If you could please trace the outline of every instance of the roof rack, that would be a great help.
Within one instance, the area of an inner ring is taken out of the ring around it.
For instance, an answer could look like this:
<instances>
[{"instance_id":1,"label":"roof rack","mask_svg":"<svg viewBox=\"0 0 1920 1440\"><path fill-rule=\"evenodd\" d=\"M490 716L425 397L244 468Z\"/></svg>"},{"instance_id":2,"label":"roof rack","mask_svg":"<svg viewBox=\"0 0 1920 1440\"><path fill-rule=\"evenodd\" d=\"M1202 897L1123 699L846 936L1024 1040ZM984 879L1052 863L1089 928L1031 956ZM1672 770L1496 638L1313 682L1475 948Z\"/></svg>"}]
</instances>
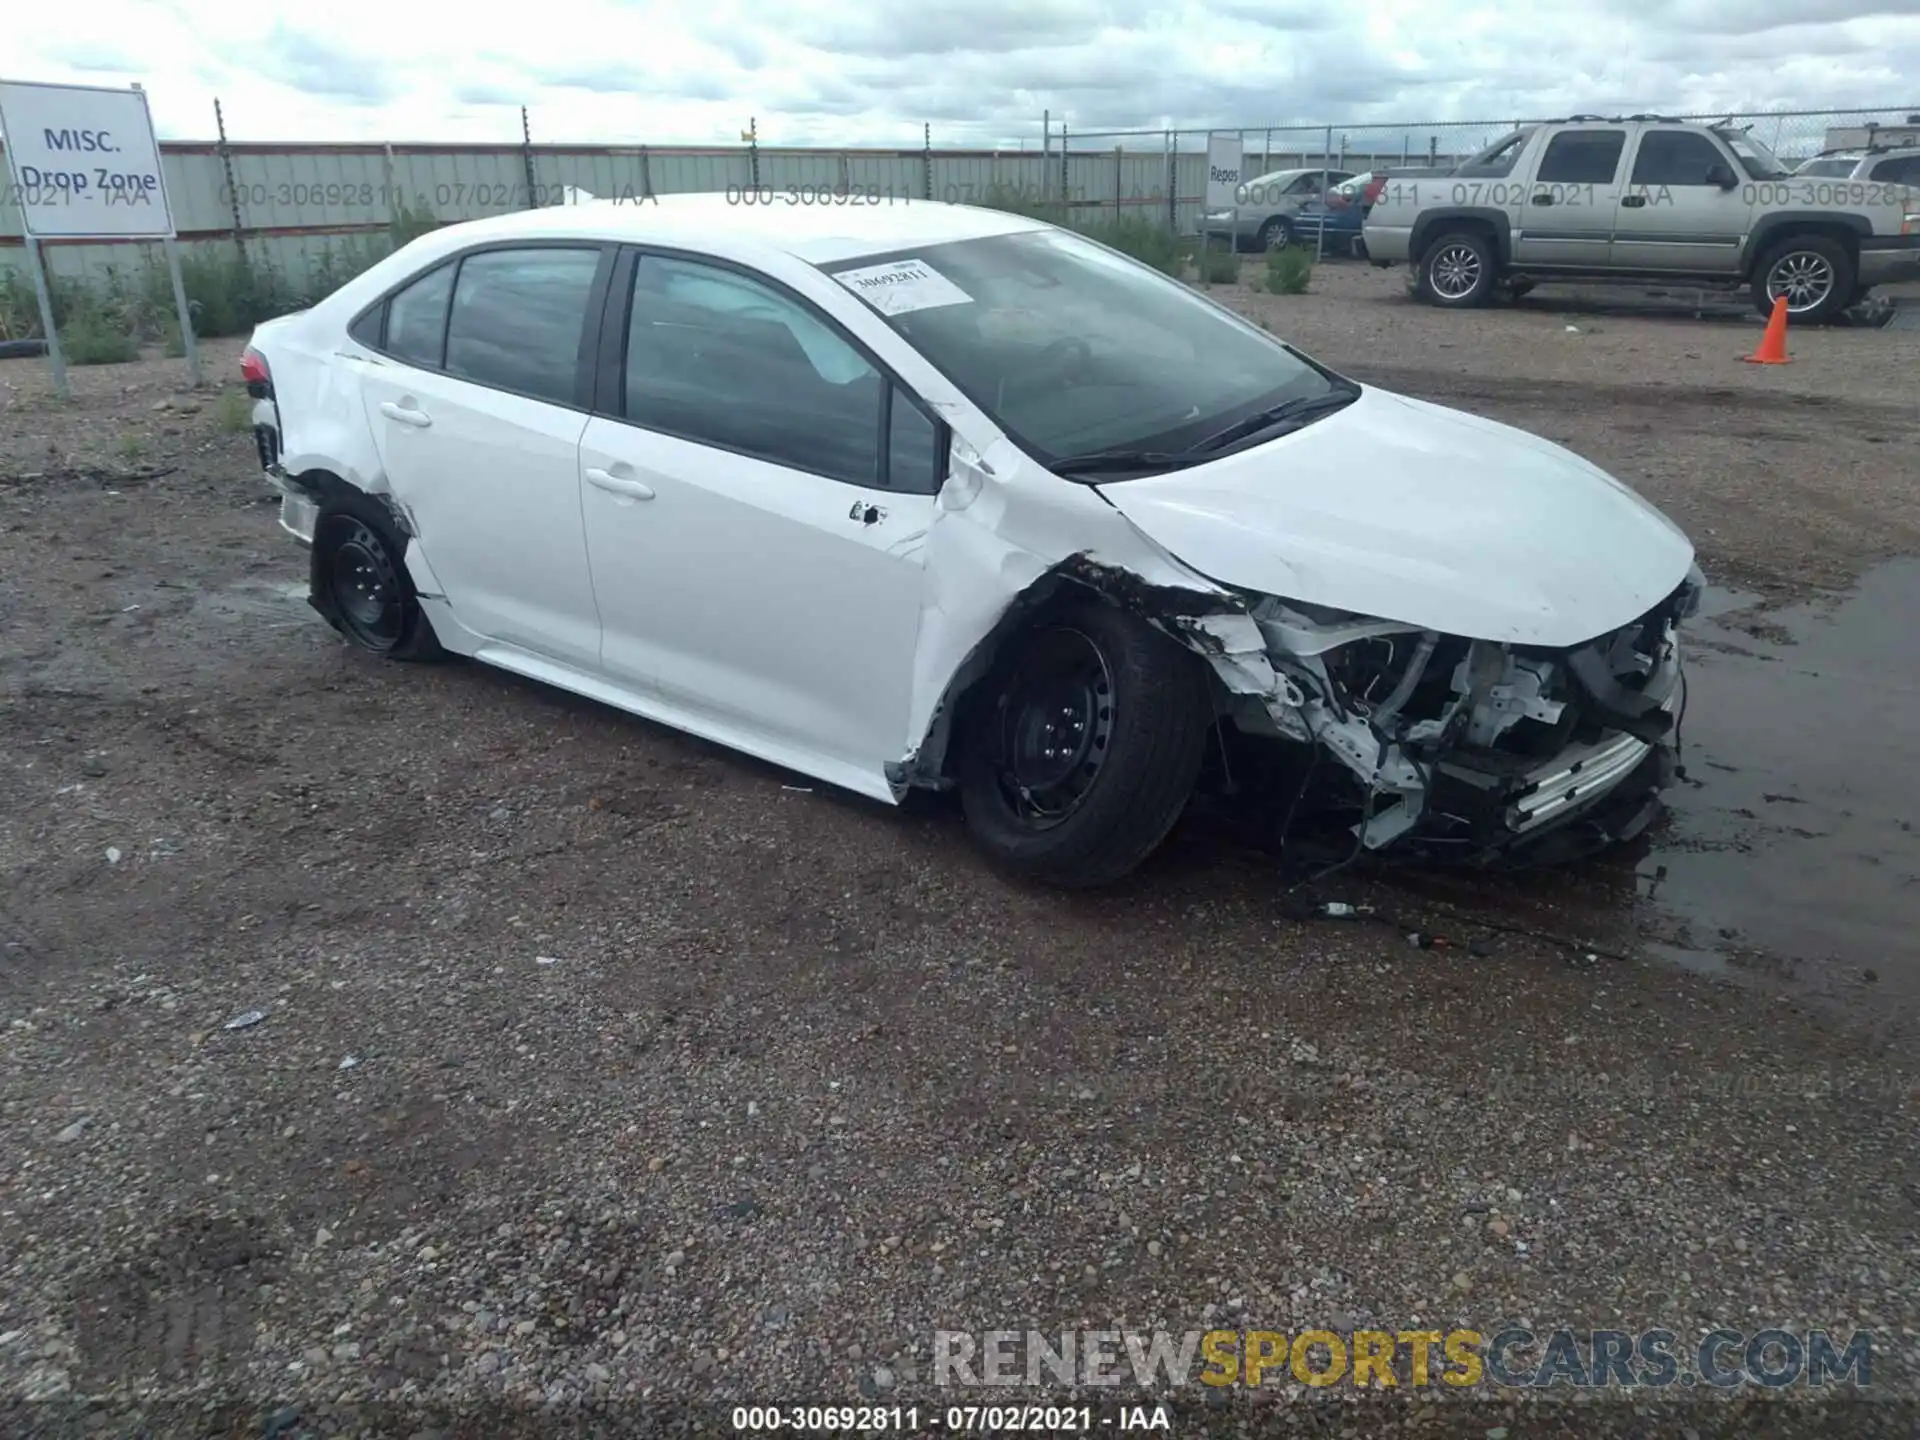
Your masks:
<instances>
[{"instance_id":1,"label":"roof rack","mask_svg":"<svg viewBox=\"0 0 1920 1440\"><path fill-rule=\"evenodd\" d=\"M1580 113L1544 122L1550 124L1585 123L1605 123L1620 124L1638 122L1687 123L1679 117L1648 113L1638 113L1630 115L1604 115L1589 113Z\"/></svg>"},{"instance_id":2,"label":"roof rack","mask_svg":"<svg viewBox=\"0 0 1920 1440\"><path fill-rule=\"evenodd\" d=\"M1824 149L1811 158L1817 159L1840 155L1854 155L1865 156L1878 155L1901 149L1920 149L1920 138L1910 141L1876 141L1861 145L1848 145Z\"/></svg>"}]
</instances>

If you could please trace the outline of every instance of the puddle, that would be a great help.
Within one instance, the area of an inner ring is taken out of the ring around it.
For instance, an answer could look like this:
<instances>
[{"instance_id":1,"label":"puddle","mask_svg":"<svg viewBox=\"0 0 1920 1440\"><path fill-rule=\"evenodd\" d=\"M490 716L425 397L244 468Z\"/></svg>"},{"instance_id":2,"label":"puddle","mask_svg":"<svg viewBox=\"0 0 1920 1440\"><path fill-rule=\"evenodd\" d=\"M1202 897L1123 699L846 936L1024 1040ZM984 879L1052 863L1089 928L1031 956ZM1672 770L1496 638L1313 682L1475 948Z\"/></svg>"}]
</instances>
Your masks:
<instances>
[{"instance_id":1,"label":"puddle","mask_svg":"<svg viewBox=\"0 0 1920 1440\"><path fill-rule=\"evenodd\" d=\"M1670 792L1672 814L1636 865L1636 886L1656 954L1698 970L1776 970L1813 990L1875 1002L1920 1001L1920 771L1914 766L1920 735L1920 560L1881 566L1844 600L1769 612L1753 634L1739 627L1741 613L1719 606L1690 625L1687 707L1683 727L1687 780Z\"/></svg>"},{"instance_id":2,"label":"puddle","mask_svg":"<svg viewBox=\"0 0 1920 1440\"><path fill-rule=\"evenodd\" d=\"M312 613L305 604L310 589L306 582L272 582L244 581L227 587L202 592L194 598L194 610L229 618L266 619L284 624L301 623Z\"/></svg>"},{"instance_id":3,"label":"puddle","mask_svg":"<svg viewBox=\"0 0 1920 1440\"><path fill-rule=\"evenodd\" d=\"M1640 954L1684 969L1862 1008L1900 1027L1920 1017L1920 767L1920 627L1920 560L1882 566L1844 599L1757 613L1752 596L1718 590L1688 626L1688 701L1682 728L1686 777L1666 793L1671 814L1651 835L1591 862L1518 874L1457 877L1440 872L1401 871L1393 885L1496 927L1516 927L1621 955Z\"/></svg>"}]
</instances>

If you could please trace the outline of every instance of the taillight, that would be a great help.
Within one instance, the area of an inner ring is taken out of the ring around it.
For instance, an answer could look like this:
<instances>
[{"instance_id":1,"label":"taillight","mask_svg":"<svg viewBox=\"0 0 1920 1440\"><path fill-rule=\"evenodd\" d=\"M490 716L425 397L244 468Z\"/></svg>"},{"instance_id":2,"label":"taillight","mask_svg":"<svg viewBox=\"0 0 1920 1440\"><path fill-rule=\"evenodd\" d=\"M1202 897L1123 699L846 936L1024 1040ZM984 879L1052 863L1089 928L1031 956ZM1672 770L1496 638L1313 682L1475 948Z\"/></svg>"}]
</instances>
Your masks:
<instances>
[{"instance_id":1,"label":"taillight","mask_svg":"<svg viewBox=\"0 0 1920 1440\"><path fill-rule=\"evenodd\" d=\"M1383 175L1373 178L1366 186L1363 197L1363 204L1370 206L1377 202L1384 189L1387 178Z\"/></svg>"},{"instance_id":2,"label":"taillight","mask_svg":"<svg viewBox=\"0 0 1920 1440\"><path fill-rule=\"evenodd\" d=\"M250 346L243 352L240 365L241 373L246 384L249 395L256 399L270 398L272 392L270 372L264 357Z\"/></svg>"}]
</instances>

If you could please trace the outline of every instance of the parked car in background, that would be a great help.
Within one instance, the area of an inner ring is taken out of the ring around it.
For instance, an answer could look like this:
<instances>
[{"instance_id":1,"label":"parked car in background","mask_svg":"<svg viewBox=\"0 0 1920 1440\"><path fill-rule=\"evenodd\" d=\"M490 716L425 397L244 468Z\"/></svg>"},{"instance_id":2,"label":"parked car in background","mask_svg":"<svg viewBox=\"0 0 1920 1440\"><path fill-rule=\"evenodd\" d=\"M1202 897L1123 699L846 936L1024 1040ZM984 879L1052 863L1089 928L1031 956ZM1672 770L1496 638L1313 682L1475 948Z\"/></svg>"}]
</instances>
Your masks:
<instances>
[{"instance_id":1,"label":"parked car in background","mask_svg":"<svg viewBox=\"0 0 1920 1440\"><path fill-rule=\"evenodd\" d=\"M1355 241L1359 239L1368 205L1367 192L1374 178L1370 172L1328 187L1301 206L1293 218L1291 229L1293 242L1325 254L1353 254Z\"/></svg>"},{"instance_id":2,"label":"parked car in background","mask_svg":"<svg viewBox=\"0 0 1920 1440\"><path fill-rule=\"evenodd\" d=\"M1607 118L1585 115L1518 128L1442 179L1388 184L1366 218L1363 240L1375 265L1412 265L1419 296L1433 305L1460 309L1551 279L1744 286L1763 315L1783 299L1793 318L1822 323L1863 302L1875 286L1920 276L1920 189L1903 180L1836 180L1794 174L1745 129L1640 114Z\"/></svg>"},{"instance_id":3,"label":"parked car in background","mask_svg":"<svg viewBox=\"0 0 1920 1440\"><path fill-rule=\"evenodd\" d=\"M1257 252L1285 246L1293 239L1293 218L1301 207L1319 198L1328 187L1351 179L1353 172L1344 169L1295 168L1272 171L1243 183L1236 195L1237 211L1211 211L1203 217L1200 230L1210 241L1231 239L1236 250Z\"/></svg>"},{"instance_id":4,"label":"parked car in background","mask_svg":"<svg viewBox=\"0 0 1920 1440\"><path fill-rule=\"evenodd\" d=\"M309 546L310 604L371 656L422 661L448 652L575 692L892 805L917 788L955 790L976 840L1007 869L1062 886L1115 881L1160 845L1207 774L1231 772L1243 797L1268 761L1305 777L1258 796L1282 817L1317 777L1321 808L1359 849L1486 859L1626 839L1657 814L1683 701L1679 631L1705 584L1687 536L1631 489L1565 448L1507 426L1349 380L1172 278L1082 236L1024 216L953 204L857 209L741 207L718 193L537 209L447 226L411 242L305 311L259 324L242 359L261 460L287 530Z\"/></svg>"},{"instance_id":5,"label":"parked car in background","mask_svg":"<svg viewBox=\"0 0 1920 1440\"><path fill-rule=\"evenodd\" d=\"M1920 145L1891 145L1830 150L1801 163L1794 171L1796 177L1826 178L1906 184L1920 187Z\"/></svg>"},{"instance_id":6,"label":"parked car in background","mask_svg":"<svg viewBox=\"0 0 1920 1440\"><path fill-rule=\"evenodd\" d=\"M1365 172L1326 189L1300 207L1290 227L1293 241L1325 255L1365 255L1363 231L1366 216L1389 183L1445 175L1447 169L1431 167L1395 167Z\"/></svg>"}]
</instances>

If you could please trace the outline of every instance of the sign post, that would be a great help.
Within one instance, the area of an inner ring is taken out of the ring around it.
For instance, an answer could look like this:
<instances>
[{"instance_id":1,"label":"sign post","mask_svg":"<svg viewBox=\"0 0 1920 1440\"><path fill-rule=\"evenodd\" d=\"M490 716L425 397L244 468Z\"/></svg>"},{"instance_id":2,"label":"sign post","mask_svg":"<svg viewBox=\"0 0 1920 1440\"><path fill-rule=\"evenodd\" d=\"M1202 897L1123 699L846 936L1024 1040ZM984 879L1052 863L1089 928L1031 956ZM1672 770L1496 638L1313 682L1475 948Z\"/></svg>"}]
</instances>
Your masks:
<instances>
[{"instance_id":1,"label":"sign post","mask_svg":"<svg viewBox=\"0 0 1920 1440\"><path fill-rule=\"evenodd\" d=\"M1210 216L1221 211L1228 211L1227 242L1230 248L1237 243L1237 218L1243 157L1241 136L1237 134L1210 134L1207 141L1207 172L1201 228L1200 265L1203 284L1211 284L1207 271L1207 252L1210 228Z\"/></svg>"},{"instance_id":2,"label":"sign post","mask_svg":"<svg viewBox=\"0 0 1920 1440\"><path fill-rule=\"evenodd\" d=\"M69 393L63 354L60 349L50 290L38 242L29 231L23 236L33 282L56 396L64 401Z\"/></svg>"},{"instance_id":3,"label":"sign post","mask_svg":"<svg viewBox=\"0 0 1920 1440\"><path fill-rule=\"evenodd\" d=\"M177 252L177 238L146 94L136 86L131 89L0 81L0 130L19 207L57 395L67 396L64 360L59 347L40 241L51 239L107 241L160 240L164 246L185 354L195 386L201 383L200 363Z\"/></svg>"}]
</instances>

